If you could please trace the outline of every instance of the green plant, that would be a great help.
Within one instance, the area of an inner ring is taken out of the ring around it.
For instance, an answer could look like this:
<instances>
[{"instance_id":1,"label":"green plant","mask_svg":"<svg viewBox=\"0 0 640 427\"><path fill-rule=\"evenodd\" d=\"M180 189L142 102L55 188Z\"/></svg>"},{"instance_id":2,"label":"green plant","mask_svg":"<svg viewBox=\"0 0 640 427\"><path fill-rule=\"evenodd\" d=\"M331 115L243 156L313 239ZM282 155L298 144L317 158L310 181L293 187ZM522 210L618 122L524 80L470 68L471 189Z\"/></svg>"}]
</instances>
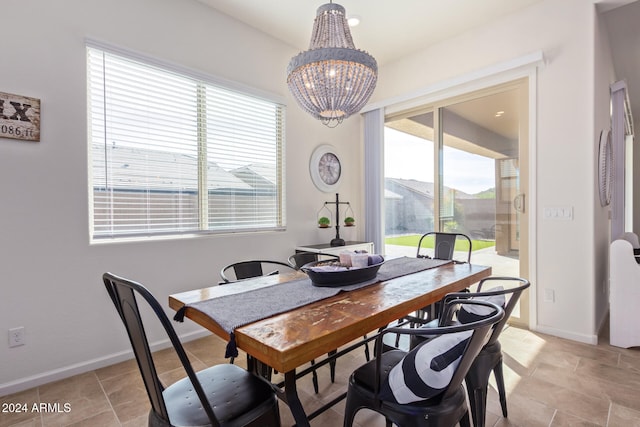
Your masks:
<instances>
[{"instance_id":1,"label":"green plant","mask_svg":"<svg viewBox=\"0 0 640 427\"><path fill-rule=\"evenodd\" d=\"M318 224L325 227L329 226L330 222L329 218L325 217L320 217L318 220Z\"/></svg>"},{"instance_id":2,"label":"green plant","mask_svg":"<svg viewBox=\"0 0 640 427\"><path fill-rule=\"evenodd\" d=\"M355 219L352 217L346 217L344 220L345 224L351 224L355 223Z\"/></svg>"}]
</instances>

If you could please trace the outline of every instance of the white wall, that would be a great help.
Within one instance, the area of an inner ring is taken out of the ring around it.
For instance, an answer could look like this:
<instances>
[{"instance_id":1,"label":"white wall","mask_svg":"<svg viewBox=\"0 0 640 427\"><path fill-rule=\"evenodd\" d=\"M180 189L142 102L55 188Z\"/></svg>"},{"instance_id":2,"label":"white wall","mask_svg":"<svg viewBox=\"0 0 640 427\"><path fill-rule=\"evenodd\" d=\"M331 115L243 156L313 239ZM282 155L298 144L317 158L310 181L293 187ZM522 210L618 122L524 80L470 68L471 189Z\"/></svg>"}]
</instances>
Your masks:
<instances>
[{"instance_id":1,"label":"white wall","mask_svg":"<svg viewBox=\"0 0 640 427\"><path fill-rule=\"evenodd\" d=\"M41 142L33 143L0 138L0 323L0 337L6 337L8 328L25 326L27 345L9 349L6 338L0 340L0 395L99 366L127 355L130 348L123 329L101 282L102 272L111 271L144 283L164 305L169 294L217 283L222 265L243 258L272 258L284 260L298 244L329 242L332 233L316 229L316 213L324 201L335 196L318 192L309 178L308 163L313 148L321 143L331 143L343 157L345 178L340 190L342 199L351 201L356 215L362 217L360 186L360 123L357 116L330 130L301 111L287 92L285 77L287 62L298 51L193 1L175 0L4 0L3 43L0 71L0 91L41 99ZM288 106L286 120L287 232L243 234L186 239L115 244L89 245L86 116L85 36L286 97ZM343 233L346 239L362 238L362 226ZM188 322L177 327L183 335L199 329ZM163 339L156 327L148 331L152 341Z\"/></svg>"},{"instance_id":2,"label":"white wall","mask_svg":"<svg viewBox=\"0 0 640 427\"><path fill-rule=\"evenodd\" d=\"M594 217L594 206L596 197L594 151L595 136L594 99L594 76L595 10L593 4L580 0L546 0L505 18L438 44L382 68L379 87L374 102L400 97L460 76L541 50L544 54L546 64L538 72L537 114L535 150L538 169L535 173L537 194L530 196L537 198L537 236L532 236L537 246L537 280L536 287L537 329L557 335L587 342L596 342L595 305L601 315L603 298L600 293L596 302L595 288L604 276L601 266L596 266L596 245L599 257L605 236L600 233L594 236L594 230L606 226L601 211ZM543 219L542 209L547 206L573 206L574 217L572 221L551 221ZM608 83L599 75L596 113L598 128L602 123L608 103L602 93L608 89ZM545 302L542 297L545 289L554 289L556 302Z\"/></svg>"}]
</instances>

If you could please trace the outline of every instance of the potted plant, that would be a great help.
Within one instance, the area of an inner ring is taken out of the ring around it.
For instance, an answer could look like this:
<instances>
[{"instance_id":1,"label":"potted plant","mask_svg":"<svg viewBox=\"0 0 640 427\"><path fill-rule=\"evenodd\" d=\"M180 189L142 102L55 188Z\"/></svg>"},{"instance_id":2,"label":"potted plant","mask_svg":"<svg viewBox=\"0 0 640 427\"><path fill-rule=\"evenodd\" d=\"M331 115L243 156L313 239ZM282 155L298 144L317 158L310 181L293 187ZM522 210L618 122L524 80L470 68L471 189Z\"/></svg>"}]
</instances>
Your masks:
<instances>
[{"instance_id":1,"label":"potted plant","mask_svg":"<svg viewBox=\"0 0 640 427\"><path fill-rule=\"evenodd\" d=\"M318 219L318 224L320 228L328 228L330 224L330 222L329 218L323 216Z\"/></svg>"},{"instance_id":2,"label":"potted plant","mask_svg":"<svg viewBox=\"0 0 640 427\"><path fill-rule=\"evenodd\" d=\"M346 226L354 226L355 221L353 217L346 217L344 220L345 227Z\"/></svg>"}]
</instances>

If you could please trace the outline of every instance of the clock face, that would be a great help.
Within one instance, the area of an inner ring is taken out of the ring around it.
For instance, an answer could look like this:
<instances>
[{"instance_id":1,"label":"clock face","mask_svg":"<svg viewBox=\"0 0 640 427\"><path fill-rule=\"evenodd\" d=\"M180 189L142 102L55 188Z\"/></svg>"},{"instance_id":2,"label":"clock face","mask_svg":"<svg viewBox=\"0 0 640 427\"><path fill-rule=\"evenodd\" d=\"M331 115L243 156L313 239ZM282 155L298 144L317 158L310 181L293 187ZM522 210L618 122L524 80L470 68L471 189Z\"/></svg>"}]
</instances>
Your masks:
<instances>
[{"instance_id":1,"label":"clock face","mask_svg":"<svg viewBox=\"0 0 640 427\"><path fill-rule=\"evenodd\" d=\"M337 183L340 177L341 173L341 165L339 160L337 156L333 153L324 153L320 158L318 164L318 170L320 177L322 181L329 185L333 185Z\"/></svg>"},{"instance_id":2,"label":"clock face","mask_svg":"<svg viewBox=\"0 0 640 427\"><path fill-rule=\"evenodd\" d=\"M333 192L337 190L341 181L342 173L342 165L340 159L336 153L335 148L330 145L324 144L317 147L313 152L310 159L309 167L309 171L313 182L318 189L324 192Z\"/></svg>"}]
</instances>

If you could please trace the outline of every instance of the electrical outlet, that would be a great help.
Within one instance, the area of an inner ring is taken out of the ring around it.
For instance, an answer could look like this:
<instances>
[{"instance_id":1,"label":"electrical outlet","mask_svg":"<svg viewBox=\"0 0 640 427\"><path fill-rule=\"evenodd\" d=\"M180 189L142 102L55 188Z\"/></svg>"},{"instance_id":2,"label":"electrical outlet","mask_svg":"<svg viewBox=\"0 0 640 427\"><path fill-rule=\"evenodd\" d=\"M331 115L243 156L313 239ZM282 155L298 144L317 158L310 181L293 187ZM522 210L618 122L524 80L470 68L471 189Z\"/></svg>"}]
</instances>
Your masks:
<instances>
[{"instance_id":1,"label":"electrical outlet","mask_svg":"<svg viewBox=\"0 0 640 427\"><path fill-rule=\"evenodd\" d=\"M9 329L9 347L15 347L20 346L25 344L25 327L17 327L15 328Z\"/></svg>"},{"instance_id":2,"label":"electrical outlet","mask_svg":"<svg viewBox=\"0 0 640 427\"><path fill-rule=\"evenodd\" d=\"M547 302L554 302L555 300L555 292L554 290L549 288L545 288L544 291L544 301Z\"/></svg>"}]
</instances>

